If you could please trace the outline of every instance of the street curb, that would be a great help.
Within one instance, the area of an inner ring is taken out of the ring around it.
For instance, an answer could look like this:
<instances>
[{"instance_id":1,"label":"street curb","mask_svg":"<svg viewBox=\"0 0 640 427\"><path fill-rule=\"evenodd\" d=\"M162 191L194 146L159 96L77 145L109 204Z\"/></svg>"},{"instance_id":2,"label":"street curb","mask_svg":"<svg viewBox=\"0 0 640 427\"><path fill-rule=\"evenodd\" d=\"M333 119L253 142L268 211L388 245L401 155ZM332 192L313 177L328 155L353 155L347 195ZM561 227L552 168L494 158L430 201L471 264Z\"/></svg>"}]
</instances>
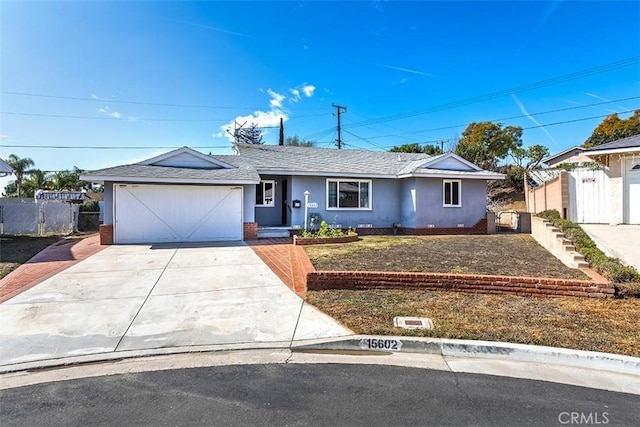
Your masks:
<instances>
[{"instance_id":1,"label":"street curb","mask_svg":"<svg viewBox=\"0 0 640 427\"><path fill-rule=\"evenodd\" d=\"M408 353L436 354L445 357L483 358L568 366L640 376L640 358L606 353L540 346L499 342L410 337L402 336L380 336L359 335L346 338L300 341L292 343L291 351L376 351L391 352L387 350L370 350L362 343L362 339L397 340L402 343L399 352Z\"/></svg>"},{"instance_id":2,"label":"street curb","mask_svg":"<svg viewBox=\"0 0 640 427\"><path fill-rule=\"evenodd\" d=\"M225 344L198 346L174 347L138 350L119 351L26 362L0 366L0 375L19 372L61 368L77 365L116 362L121 360L177 354L217 352L244 350L276 350L289 349L293 352L341 352L369 354L413 353L438 355L446 358L471 358L534 363L573 367L640 376L640 358L606 353L540 346L500 342L393 336L352 335L347 337L338 337L326 339L299 340L293 341ZM401 343L400 349L396 351L366 349L362 343L362 339L377 340L395 340Z\"/></svg>"}]
</instances>

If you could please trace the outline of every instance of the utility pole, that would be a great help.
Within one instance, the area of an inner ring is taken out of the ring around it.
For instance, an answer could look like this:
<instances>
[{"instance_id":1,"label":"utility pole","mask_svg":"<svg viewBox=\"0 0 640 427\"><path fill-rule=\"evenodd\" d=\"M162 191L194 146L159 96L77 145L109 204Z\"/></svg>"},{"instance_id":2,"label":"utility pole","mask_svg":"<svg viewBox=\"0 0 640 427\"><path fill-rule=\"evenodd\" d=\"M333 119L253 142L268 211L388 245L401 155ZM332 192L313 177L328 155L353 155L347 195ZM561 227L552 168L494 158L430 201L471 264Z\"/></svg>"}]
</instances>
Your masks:
<instances>
[{"instance_id":1,"label":"utility pole","mask_svg":"<svg viewBox=\"0 0 640 427\"><path fill-rule=\"evenodd\" d=\"M332 104L333 107L337 109L337 113L333 114L338 117L337 118L337 145L338 149L341 149L342 142L341 139L341 126L340 117L342 112L346 112L347 111L347 107L334 104Z\"/></svg>"},{"instance_id":2,"label":"utility pole","mask_svg":"<svg viewBox=\"0 0 640 427\"><path fill-rule=\"evenodd\" d=\"M281 116L280 120L280 124L279 141L279 145L282 146L284 145L284 132L283 119Z\"/></svg>"}]
</instances>

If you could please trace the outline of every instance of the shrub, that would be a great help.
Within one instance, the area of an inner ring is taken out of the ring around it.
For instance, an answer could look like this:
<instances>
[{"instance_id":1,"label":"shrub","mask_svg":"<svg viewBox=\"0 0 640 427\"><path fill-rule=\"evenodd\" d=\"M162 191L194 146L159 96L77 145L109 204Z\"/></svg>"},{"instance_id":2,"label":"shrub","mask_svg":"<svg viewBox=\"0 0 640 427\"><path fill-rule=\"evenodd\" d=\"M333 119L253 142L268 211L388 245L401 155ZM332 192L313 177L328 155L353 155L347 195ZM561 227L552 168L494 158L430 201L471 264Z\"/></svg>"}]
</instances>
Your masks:
<instances>
[{"instance_id":1,"label":"shrub","mask_svg":"<svg viewBox=\"0 0 640 427\"><path fill-rule=\"evenodd\" d=\"M97 200L92 200L86 202L81 205L80 206L79 211L82 212L99 212L100 210L99 204Z\"/></svg>"},{"instance_id":2,"label":"shrub","mask_svg":"<svg viewBox=\"0 0 640 427\"><path fill-rule=\"evenodd\" d=\"M583 255L592 268L612 281L616 283L640 282L640 273L633 267L622 264L618 259L608 257L600 250L589 236L582 229L579 225L567 220L561 218L560 213L556 210L547 210L539 213L537 215L550 221L564 233L567 238L573 241L577 251Z\"/></svg>"}]
</instances>

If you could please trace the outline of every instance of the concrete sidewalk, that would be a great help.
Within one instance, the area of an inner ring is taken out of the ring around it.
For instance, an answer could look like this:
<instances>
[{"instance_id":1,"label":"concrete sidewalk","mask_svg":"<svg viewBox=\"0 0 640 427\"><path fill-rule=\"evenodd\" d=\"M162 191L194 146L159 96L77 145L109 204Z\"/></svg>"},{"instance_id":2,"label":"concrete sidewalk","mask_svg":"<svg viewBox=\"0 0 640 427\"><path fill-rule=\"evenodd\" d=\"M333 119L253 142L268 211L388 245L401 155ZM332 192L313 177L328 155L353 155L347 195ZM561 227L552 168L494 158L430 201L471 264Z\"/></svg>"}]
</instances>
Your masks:
<instances>
[{"instance_id":1,"label":"concrete sidewalk","mask_svg":"<svg viewBox=\"0 0 640 427\"><path fill-rule=\"evenodd\" d=\"M285 286L282 282L248 246L241 242L229 243L136 245L132 246L110 246L0 305L0 316L3 320L0 330L0 365L4 365L82 355L189 346L238 345L249 343L253 346L288 347L295 340L351 335L350 331L309 305Z\"/></svg>"},{"instance_id":2,"label":"concrete sidewalk","mask_svg":"<svg viewBox=\"0 0 640 427\"><path fill-rule=\"evenodd\" d=\"M617 225L595 224L580 224L580 226L591 238L596 243L597 247L601 250L608 256L620 259L623 263L634 267L640 272L640 225L627 225L623 224Z\"/></svg>"}]
</instances>

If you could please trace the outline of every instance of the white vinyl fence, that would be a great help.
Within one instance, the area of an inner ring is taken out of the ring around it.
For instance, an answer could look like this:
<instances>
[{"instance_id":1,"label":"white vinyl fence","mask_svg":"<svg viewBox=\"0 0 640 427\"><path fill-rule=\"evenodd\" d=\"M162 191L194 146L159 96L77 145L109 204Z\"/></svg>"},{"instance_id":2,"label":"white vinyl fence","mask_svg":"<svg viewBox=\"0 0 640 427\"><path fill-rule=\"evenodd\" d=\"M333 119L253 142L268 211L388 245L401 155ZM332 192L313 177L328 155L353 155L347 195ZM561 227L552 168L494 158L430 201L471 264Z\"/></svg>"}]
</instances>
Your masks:
<instances>
[{"instance_id":1,"label":"white vinyl fence","mask_svg":"<svg viewBox=\"0 0 640 427\"><path fill-rule=\"evenodd\" d=\"M37 201L33 199L9 198L0 198L0 234L7 235L32 235L65 234L77 231L79 209L79 205L63 201Z\"/></svg>"},{"instance_id":2,"label":"white vinyl fence","mask_svg":"<svg viewBox=\"0 0 640 427\"><path fill-rule=\"evenodd\" d=\"M569 187L570 207L569 219L577 223L609 223L609 216L610 212L609 205L609 179L604 170L593 170L585 168L580 168L569 172Z\"/></svg>"}]
</instances>

